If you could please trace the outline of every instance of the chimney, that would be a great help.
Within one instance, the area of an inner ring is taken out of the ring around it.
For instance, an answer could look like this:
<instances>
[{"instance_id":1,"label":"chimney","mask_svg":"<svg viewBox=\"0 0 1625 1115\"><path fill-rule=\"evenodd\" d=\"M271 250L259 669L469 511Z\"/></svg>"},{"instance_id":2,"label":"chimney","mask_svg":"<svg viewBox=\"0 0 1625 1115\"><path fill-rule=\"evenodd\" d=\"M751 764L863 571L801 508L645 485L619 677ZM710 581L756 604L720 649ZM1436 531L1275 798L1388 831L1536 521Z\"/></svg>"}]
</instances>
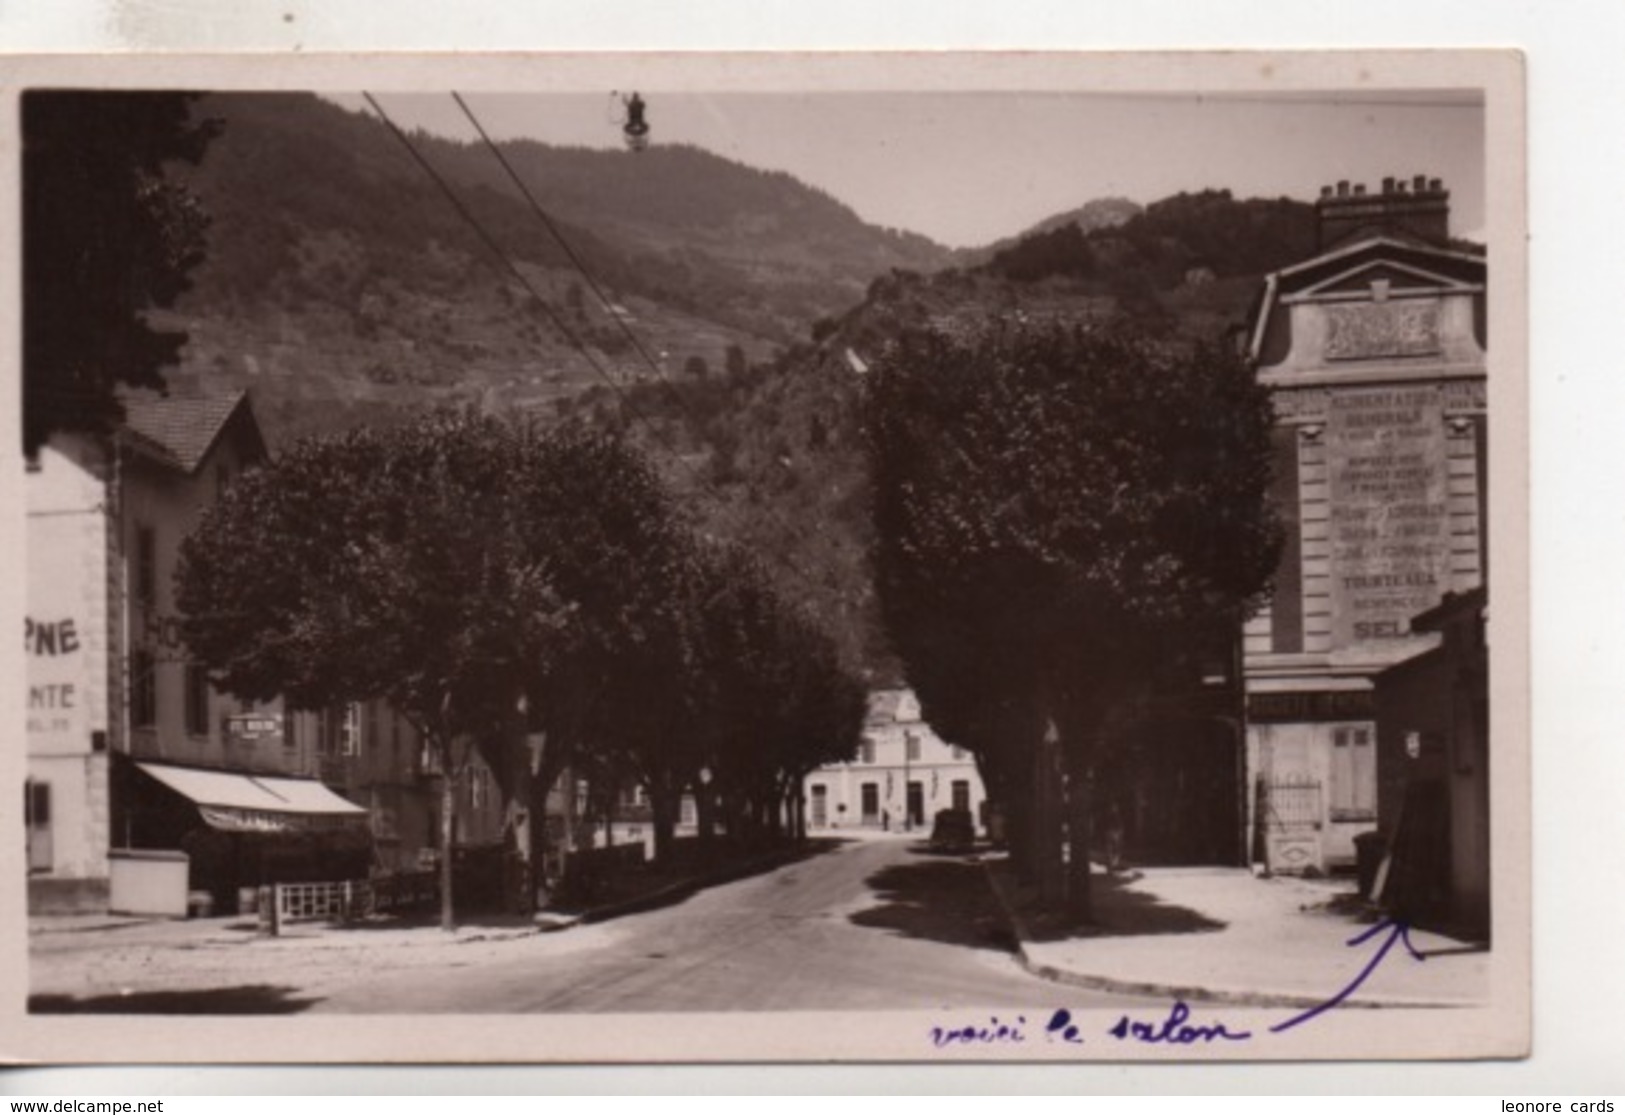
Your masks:
<instances>
[{"instance_id":1,"label":"chimney","mask_svg":"<svg viewBox=\"0 0 1625 1115\"><path fill-rule=\"evenodd\" d=\"M1316 207L1318 222L1317 250L1324 251L1362 239L1382 235L1434 244L1445 244L1449 235L1449 194L1440 179L1418 174L1409 179L1389 177L1382 178L1380 193L1368 193L1363 184L1352 185L1346 180L1322 188Z\"/></svg>"}]
</instances>

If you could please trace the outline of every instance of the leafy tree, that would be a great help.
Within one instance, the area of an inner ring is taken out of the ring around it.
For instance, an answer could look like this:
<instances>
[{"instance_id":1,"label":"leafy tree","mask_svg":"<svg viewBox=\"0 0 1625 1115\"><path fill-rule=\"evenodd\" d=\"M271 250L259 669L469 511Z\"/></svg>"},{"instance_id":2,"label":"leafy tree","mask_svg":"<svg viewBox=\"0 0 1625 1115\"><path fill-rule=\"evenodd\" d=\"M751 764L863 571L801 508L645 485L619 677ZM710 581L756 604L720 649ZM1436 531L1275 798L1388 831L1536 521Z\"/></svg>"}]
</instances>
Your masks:
<instances>
[{"instance_id":1,"label":"leafy tree","mask_svg":"<svg viewBox=\"0 0 1625 1115\"><path fill-rule=\"evenodd\" d=\"M438 415L392 430L360 428L331 441L306 441L233 485L183 547L178 586L187 644L227 691L262 699L278 695L303 708L367 699L385 699L419 730L438 758L443 778L441 818L442 923L450 928L454 785L477 746L501 778L514 768L507 750L522 736L521 712L550 696L566 662L617 612L631 564L656 555L669 508L654 476L640 460L605 437L569 432L541 435L532 428L469 415Z\"/></svg>"},{"instance_id":2,"label":"leafy tree","mask_svg":"<svg viewBox=\"0 0 1625 1115\"><path fill-rule=\"evenodd\" d=\"M801 778L818 765L850 754L862 725L862 688L840 666L834 643L773 590L761 566L742 551L679 532L663 563L644 563L636 593L620 614L620 627L571 664L566 694L545 706L557 712L573 707L576 719L553 722L548 731L570 732L577 755L588 754L604 770L644 785L651 801L657 859L669 857L682 793L692 792L699 806L702 840L708 845L719 808L731 835L745 840L779 835L778 820L784 806L798 799Z\"/></svg>"},{"instance_id":3,"label":"leafy tree","mask_svg":"<svg viewBox=\"0 0 1625 1115\"><path fill-rule=\"evenodd\" d=\"M1278 550L1278 528L1268 504L1270 411L1267 398L1238 359L1216 350L1165 347L1118 328L1025 328L994 326L952 334L926 330L903 335L874 370L870 400L870 455L874 479L878 586L890 631L931 716L952 734L961 728L998 785L1021 787L1030 807L1046 788L1036 748L1051 725L1065 766L1069 908L1089 918L1089 794L1098 739L1113 710L1145 683L1162 642L1235 625L1263 593ZM1056 847L1054 828L1032 836Z\"/></svg>"},{"instance_id":4,"label":"leafy tree","mask_svg":"<svg viewBox=\"0 0 1625 1115\"><path fill-rule=\"evenodd\" d=\"M189 272L204 258L207 218L190 191L166 176L166 163L198 163L218 128L191 118L191 96L177 93L52 91L27 93L22 97L24 450L32 456L56 430L106 435L124 416L115 392L119 385L163 389L162 369L175 363L187 334L153 328L144 317L149 310L170 307L189 286Z\"/></svg>"}]
</instances>

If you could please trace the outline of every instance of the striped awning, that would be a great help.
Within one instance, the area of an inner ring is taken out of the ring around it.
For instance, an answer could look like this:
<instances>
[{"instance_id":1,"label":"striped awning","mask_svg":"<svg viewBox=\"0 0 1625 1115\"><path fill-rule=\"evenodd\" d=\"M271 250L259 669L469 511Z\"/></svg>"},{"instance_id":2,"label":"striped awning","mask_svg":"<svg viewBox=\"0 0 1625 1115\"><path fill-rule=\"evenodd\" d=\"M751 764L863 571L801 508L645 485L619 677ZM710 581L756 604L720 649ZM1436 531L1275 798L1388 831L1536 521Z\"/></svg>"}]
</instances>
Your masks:
<instances>
[{"instance_id":1,"label":"striped awning","mask_svg":"<svg viewBox=\"0 0 1625 1115\"><path fill-rule=\"evenodd\" d=\"M365 821L367 811L339 796L319 781L223 771L179 767L140 761L135 766L164 785L192 801L209 827L228 832L298 832L350 827Z\"/></svg>"}]
</instances>

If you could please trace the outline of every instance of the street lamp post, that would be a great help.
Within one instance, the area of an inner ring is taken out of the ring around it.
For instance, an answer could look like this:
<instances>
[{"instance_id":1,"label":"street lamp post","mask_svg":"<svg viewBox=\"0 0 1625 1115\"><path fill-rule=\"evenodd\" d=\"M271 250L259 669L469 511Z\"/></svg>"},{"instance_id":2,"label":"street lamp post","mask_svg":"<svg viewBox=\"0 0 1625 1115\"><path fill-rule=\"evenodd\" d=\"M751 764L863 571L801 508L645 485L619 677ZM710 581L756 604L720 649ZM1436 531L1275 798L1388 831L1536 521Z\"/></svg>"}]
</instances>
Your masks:
<instances>
[{"instance_id":1,"label":"street lamp post","mask_svg":"<svg viewBox=\"0 0 1625 1115\"><path fill-rule=\"evenodd\" d=\"M912 831L913 819L911 794L910 769L910 759L916 736L912 730L905 730L904 735L905 750L904 755L904 831Z\"/></svg>"}]
</instances>

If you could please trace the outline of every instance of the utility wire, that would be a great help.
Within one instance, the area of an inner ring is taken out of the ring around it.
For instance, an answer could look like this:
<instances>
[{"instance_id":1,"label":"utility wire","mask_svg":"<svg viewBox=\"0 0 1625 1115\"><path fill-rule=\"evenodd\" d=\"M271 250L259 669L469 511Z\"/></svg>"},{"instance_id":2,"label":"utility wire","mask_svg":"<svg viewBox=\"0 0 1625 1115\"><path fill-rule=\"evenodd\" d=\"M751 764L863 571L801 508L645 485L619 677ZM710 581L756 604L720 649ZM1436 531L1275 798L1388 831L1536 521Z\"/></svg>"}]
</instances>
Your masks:
<instances>
[{"instance_id":1,"label":"utility wire","mask_svg":"<svg viewBox=\"0 0 1625 1115\"><path fill-rule=\"evenodd\" d=\"M688 472L696 485L711 495L725 515L734 510L647 415L640 410L625 390L603 366L569 327L469 209L450 184L425 157L370 93L362 92L365 99L418 165L436 184L459 215L473 230L484 245L538 302L558 330L620 399L633 418L664 440L675 461ZM782 565L797 575L810 589L818 590L818 582L784 554L775 554Z\"/></svg>"},{"instance_id":2,"label":"utility wire","mask_svg":"<svg viewBox=\"0 0 1625 1115\"><path fill-rule=\"evenodd\" d=\"M673 383L620 313L615 302L593 274L586 262L570 243L557 224L544 209L498 145L492 139L472 109L460 94L453 91L451 96L524 199L533 213L548 231L597 298L607 316L614 321L622 334L693 425L698 428L703 421L685 394ZM786 533L802 542L809 536L806 528L799 528L768 508L766 513Z\"/></svg>"},{"instance_id":3,"label":"utility wire","mask_svg":"<svg viewBox=\"0 0 1625 1115\"><path fill-rule=\"evenodd\" d=\"M629 343L657 377L668 384L661 368L620 314L615 312L615 303L600 285L580 255L563 235L560 229L540 204L500 148L496 145L461 95L453 90L451 96L479 135L484 144L496 159L523 197L531 210L555 240L603 306L607 315L614 320ZM687 402L678 395L679 402L687 410Z\"/></svg>"}]
</instances>

